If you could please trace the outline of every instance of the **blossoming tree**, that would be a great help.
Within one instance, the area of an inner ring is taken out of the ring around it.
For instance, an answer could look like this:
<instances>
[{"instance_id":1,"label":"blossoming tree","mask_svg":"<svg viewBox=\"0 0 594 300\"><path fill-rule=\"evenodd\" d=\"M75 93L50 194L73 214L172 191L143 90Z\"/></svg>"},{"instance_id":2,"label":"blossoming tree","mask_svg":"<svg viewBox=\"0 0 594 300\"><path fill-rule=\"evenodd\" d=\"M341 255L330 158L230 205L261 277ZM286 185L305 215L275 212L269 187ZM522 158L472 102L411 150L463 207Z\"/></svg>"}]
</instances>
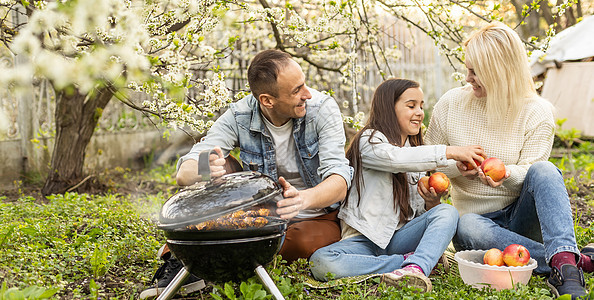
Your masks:
<instances>
[{"instance_id":1,"label":"blossoming tree","mask_svg":"<svg viewBox=\"0 0 594 300\"><path fill-rule=\"evenodd\" d=\"M228 78L244 76L246 66L240 62L246 62L257 49L276 48L289 53L304 64L306 72L311 78L332 88L352 91L351 110L344 118L349 121L361 121L348 115L357 113L357 76L365 71L357 62L358 57L367 55L384 78L391 75L389 63L398 58L398 52L384 46L384 27L379 16L387 14L398 17L432 37L444 55L454 63L461 60L459 44L464 37L464 24L453 15L454 10L473 19L486 21L505 18L499 7L485 7L483 2L466 3L437 0L425 3L414 1L325 1L319 0L299 1L167 0L91 0L27 1L1 0L0 7L5 16L1 21L1 40L13 54L27 59L17 65L6 65L0 75L0 85L18 91L35 84L41 78L48 80L56 93L55 126L55 140L50 169L42 193L61 193L78 183L83 176L84 153L104 108L114 98L136 109L152 114L174 127L188 126L201 133L213 122L214 113L245 93L245 88L227 87ZM131 91L147 93L151 99L140 104L129 96ZM528 7L523 15L528 16L532 8ZM189 89L198 91L190 96ZM534 39L527 42L537 45ZM564 4L571 8L573 2ZM523 18L514 20L519 24ZM10 14L19 18L9 18Z\"/></svg>"}]
</instances>

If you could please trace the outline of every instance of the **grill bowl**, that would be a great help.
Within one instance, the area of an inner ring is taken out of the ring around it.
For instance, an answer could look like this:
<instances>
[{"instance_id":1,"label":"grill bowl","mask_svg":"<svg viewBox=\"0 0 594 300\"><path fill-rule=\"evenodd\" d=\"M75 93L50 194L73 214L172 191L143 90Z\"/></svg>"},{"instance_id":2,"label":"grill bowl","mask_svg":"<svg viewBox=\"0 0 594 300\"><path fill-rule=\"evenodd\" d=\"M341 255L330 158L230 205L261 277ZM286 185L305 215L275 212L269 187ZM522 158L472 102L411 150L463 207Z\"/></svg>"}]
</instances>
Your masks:
<instances>
[{"instance_id":1,"label":"grill bowl","mask_svg":"<svg viewBox=\"0 0 594 300\"><path fill-rule=\"evenodd\" d=\"M263 265L271 262L276 254L280 250L285 235L285 231L272 235L238 239L202 241L197 240L193 241L183 240L166 240L170 249L186 268L191 273L206 280L217 282L235 281L238 282L254 276L254 269L259 265Z\"/></svg>"}]
</instances>

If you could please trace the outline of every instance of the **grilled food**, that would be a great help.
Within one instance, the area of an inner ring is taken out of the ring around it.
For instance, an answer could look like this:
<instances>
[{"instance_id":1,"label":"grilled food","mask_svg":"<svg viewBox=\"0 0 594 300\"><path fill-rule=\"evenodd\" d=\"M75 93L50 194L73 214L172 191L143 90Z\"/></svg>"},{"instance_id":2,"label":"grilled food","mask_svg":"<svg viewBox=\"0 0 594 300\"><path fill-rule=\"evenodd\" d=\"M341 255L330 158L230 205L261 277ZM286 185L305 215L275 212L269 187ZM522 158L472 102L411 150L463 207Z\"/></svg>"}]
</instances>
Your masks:
<instances>
[{"instance_id":1,"label":"grilled food","mask_svg":"<svg viewBox=\"0 0 594 300\"><path fill-rule=\"evenodd\" d=\"M245 211L241 210L225 215L213 220L209 220L198 224L194 224L187 226L187 229L198 230L234 229L238 229L252 227L263 227L268 223L268 219L265 217L270 215L270 210L262 207L261 209Z\"/></svg>"}]
</instances>

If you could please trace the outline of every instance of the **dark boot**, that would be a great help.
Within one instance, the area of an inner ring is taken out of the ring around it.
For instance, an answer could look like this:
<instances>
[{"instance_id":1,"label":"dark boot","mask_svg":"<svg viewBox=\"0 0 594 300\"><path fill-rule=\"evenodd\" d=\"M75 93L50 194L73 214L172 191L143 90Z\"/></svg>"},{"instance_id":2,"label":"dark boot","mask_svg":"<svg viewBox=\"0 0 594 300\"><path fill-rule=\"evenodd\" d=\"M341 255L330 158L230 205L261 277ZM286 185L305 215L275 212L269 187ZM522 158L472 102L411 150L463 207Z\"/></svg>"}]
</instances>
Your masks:
<instances>
[{"instance_id":1,"label":"dark boot","mask_svg":"<svg viewBox=\"0 0 594 300\"><path fill-rule=\"evenodd\" d=\"M566 264L561 266L561 270L555 267L553 267L550 275L546 282L555 297L568 294L571 295L571 299L589 299L588 294L585 288L585 284L582 270L571 264Z\"/></svg>"},{"instance_id":2,"label":"dark boot","mask_svg":"<svg viewBox=\"0 0 594 300\"><path fill-rule=\"evenodd\" d=\"M140 294L139 298L143 299L155 297L161 294L182 268L184 266L174 257L170 257L161 265L152 278L151 283L156 282L155 284L146 289ZM178 292L179 294L184 295L197 291L205 287L205 281L192 274L186 280Z\"/></svg>"}]
</instances>

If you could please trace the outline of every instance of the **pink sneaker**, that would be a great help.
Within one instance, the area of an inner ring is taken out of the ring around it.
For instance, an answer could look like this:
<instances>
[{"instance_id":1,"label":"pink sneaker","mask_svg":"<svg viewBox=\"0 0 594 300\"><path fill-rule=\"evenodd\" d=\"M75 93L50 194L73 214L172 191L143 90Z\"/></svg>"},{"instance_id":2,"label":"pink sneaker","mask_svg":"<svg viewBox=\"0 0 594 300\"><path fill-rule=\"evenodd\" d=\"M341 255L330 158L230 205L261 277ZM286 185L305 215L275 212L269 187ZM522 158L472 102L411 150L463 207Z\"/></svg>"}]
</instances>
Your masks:
<instances>
[{"instance_id":1,"label":"pink sneaker","mask_svg":"<svg viewBox=\"0 0 594 300\"><path fill-rule=\"evenodd\" d=\"M432 289L432 285L428 277L416 266L408 265L401 269L398 269L389 273L383 273L380 280L388 285L396 287L407 286L413 287L418 289L424 292L430 292Z\"/></svg>"},{"instance_id":2,"label":"pink sneaker","mask_svg":"<svg viewBox=\"0 0 594 300\"><path fill-rule=\"evenodd\" d=\"M410 256L414 254L414 252L410 252L403 254L404 261L405 260Z\"/></svg>"}]
</instances>

